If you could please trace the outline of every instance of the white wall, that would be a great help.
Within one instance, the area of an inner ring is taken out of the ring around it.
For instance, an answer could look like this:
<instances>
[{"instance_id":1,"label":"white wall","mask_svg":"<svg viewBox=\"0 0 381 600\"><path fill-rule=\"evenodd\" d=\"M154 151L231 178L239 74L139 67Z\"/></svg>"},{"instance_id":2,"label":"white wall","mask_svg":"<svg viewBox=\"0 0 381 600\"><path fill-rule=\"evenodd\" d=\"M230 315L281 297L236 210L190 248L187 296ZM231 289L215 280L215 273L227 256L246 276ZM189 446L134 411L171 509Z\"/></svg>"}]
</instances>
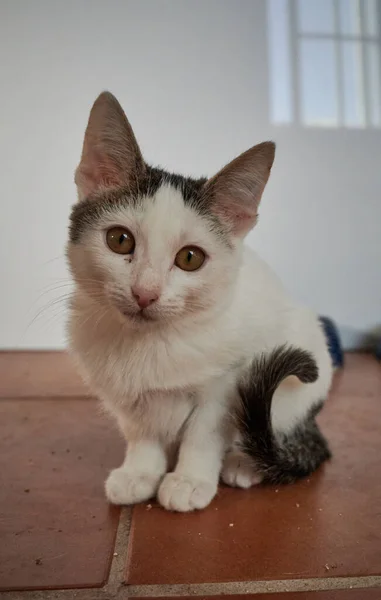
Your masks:
<instances>
[{"instance_id":1,"label":"white wall","mask_svg":"<svg viewBox=\"0 0 381 600\"><path fill-rule=\"evenodd\" d=\"M123 104L148 161L194 175L211 174L232 157L260 140L273 137L278 143L278 152L271 182L264 197L260 224L249 240L272 265L297 297L354 330L365 331L381 322L381 205L380 132L374 131L314 130L272 127L268 121L268 80L266 51L265 0L32 0L0 0L0 54L1 58L0 139L1 216L0 227L1 282L0 309L0 346L8 348L64 346L64 305L59 301L36 317L39 310L65 293L69 282L64 259L67 222L71 204L75 201L73 176L91 103L102 89L110 89Z\"/></svg>"}]
</instances>

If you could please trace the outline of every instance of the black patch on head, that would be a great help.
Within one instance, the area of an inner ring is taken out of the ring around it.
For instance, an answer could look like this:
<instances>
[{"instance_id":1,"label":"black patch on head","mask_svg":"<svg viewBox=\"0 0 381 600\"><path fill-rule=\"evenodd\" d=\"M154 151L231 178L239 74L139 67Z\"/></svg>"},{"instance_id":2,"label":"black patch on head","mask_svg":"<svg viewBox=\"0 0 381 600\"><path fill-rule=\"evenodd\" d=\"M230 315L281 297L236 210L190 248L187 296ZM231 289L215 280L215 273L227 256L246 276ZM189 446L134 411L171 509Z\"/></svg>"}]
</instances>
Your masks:
<instances>
[{"instance_id":1,"label":"black patch on head","mask_svg":"<svg viewBox=\"0 0 381 600\"><path fill-rule=\"evenodd\" d=\"M229 241L225 227L220 222L212 213L209 208L209 199L204 193L204 185L208 179L204 178L196 179L170 173L162 169L146 165L145 176L130 185L132 186L114 190L86 198L74 206L70 217L69 238L72 243L78 243L83 233L97 222L104 215L120 207L137 206L146 197L152 198L162 185L169 185L180 192L186 205L208 220L212 229L229 245Z\"/></svg>"},{"instance_id":2,"label":"black patch on head","mask_svg":"<svg viewBox=\"0 0 381 600\"><path fill-rule=\"evenodd\" d=\"M243 451L253 459L255 467L262 476L264 482L275 483L289 483L309 475L331 456L327 443L319 429L315 419L324 402L319 401L312 407L301 421L288 433L274 432L271 419L271 405L274 392L285 377L295 374L303 383L313 383L318 378L318 369L313 357L308 352L294 348L288 348L283 346L253 361L249 375L239 387L241 403L238 416L238 424L243 440Z\"/></svg>"}]
</instances>

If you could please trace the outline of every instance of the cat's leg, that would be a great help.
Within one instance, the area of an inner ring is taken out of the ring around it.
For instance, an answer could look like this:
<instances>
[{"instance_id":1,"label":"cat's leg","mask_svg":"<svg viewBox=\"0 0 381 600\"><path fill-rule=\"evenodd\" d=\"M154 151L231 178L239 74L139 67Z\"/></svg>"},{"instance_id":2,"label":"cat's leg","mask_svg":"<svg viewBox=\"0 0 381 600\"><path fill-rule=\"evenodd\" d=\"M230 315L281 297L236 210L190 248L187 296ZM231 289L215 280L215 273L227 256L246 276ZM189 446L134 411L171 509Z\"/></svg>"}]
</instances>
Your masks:
<instances>
[{"instance_id":1,"label":"cat's leg","mask_svg":"<svg viewBox=\"0 0 381 600\"><path fill-rule=\"evenodd\" d=\"M111 503L120 505L127 504L125 505L133 504L148 500L156 495L159 486L167 467L167 458L164 449L158 441L151 440L128 441L125 459L121 467L113 470L108 477L105 484L106 496Z\"/></svg>"},{"instance_id":2,"label":"cat's leg","mask_svg":"<svg viewBox=\"0 0 381 600\"><path fill-rule=\"evenodd\" d=\"M116 504L133 504L144 501L156 496L160 484L165 474L176 460L179 435L192 410L194 403L190 398L188 393L173 393L167 392L162 394L157 393L139 397L135 403L125 403L122 408L117 406L115 402L111 403L105 397L104 402L105 408L116 418L120 429L127 442L127 448L124 462L121 466L111 472L106 482L106 493L109 500Z\"/></svg>"},{"instance_id":3,"label":"cat's leg","mask_svg":"<svg viewBox=\"0 0 381 600\"><path fill-rule=\"evenodd\" d=\"M169 510L185 512L206 507L216 494L223 459L227 442L225 417L227 409L227 401L225 402L221 385L216 385L203 391L202 396L188 419L180 446L179 451L178 461L174 472L166 474L159 488L158 499L162 506Z\"/></svg>"},{"instance_id":4,"label":"cat's leg","mask_svg":"<svg viewBox=\"0 0 381 600\"><path fill-rule=\"evenodd\" d=\"M253 460L244 453L241 449L239 432L237 431L234 436L234 440L232 445L229 449L225 456L221 476L221 478L224 483L232 487L239 487L244 489L248 489L254 485L261 483L262 479L261 475L256 469Z\"/></svg>"}]
</instances>

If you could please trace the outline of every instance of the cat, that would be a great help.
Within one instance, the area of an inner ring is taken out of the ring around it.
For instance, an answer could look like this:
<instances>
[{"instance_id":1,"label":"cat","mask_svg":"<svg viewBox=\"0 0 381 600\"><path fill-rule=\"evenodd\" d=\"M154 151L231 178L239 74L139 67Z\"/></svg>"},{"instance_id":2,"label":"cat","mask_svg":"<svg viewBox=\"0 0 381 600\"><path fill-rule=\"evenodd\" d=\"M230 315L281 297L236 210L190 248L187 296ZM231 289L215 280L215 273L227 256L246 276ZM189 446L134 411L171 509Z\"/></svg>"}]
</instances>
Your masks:
<instances>
[{"instance_id":1,"label":"cat","mask_svg":"<svg viewBox=\"0 0 381 600\"><path fill-rule=\"evenodd\" d=\"M291 481L316 469L329 455L329 449L314 419L331 386L332 366L324 335L316 315L292 301L268 266L242 242L256 223L259 204L274 160L275 146L272 142L261 143L241 154L211 178L194 179L177 175L146 165L131 126L114 95L104 91L93 104L85 135L81 160L74 176L79 198L71 213L67 257L75 285L67 327L69 346L80 372L107 411L114 416L128 444L123 464L110 473L104 486L108 500L115 504L134 504L156 497L165 509L184 512L206 507L215 496L220 478L228 485L247 488L262 481Z\"/></svg>"}]
</instances>

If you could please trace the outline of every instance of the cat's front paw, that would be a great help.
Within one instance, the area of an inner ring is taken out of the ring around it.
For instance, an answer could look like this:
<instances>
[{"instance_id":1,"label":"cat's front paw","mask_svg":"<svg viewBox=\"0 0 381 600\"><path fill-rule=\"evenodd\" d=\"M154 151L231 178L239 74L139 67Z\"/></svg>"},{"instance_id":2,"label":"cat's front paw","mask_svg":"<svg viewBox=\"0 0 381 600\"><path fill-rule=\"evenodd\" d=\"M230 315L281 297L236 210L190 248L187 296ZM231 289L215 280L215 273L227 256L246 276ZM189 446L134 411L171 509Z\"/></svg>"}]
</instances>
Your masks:
<instances>
[{"instance_id":1,"label":"cat's front paw","mask_svg":"<svg viewBox=\"0 0 381 600\"><path fill-rule=\"evenodd\" d=\"M217 491L217 484L199 480L195 478L185 476L175 473L168 473L164 478L159 488L158 499L161 505L168 510L182 512L186 512L198 509L203 509L211 502Z\"/></svg>"},{"instance_id":2,"label":"cat's front paw","mask_svg":"<svg viewBox=\"0 0 381 600\"><path fill-rule=\"evenodd\" d=\"M226 455L221 476L224 483L233 487L239 487L244 489L248 489L254 485L258 484L262 481L262 477L255 469L248 458L242 452L230 452Z\"/></svg>"},{"instance_id":3,"label":"cat's front paw","mask_svg":"<svg viewBox=\"0 0 381 600\"><path fill-rule=\"evenodd\" d=\"M153 475L131 473L122 467L112 470L105 483L105 489L107 498L112 504L121 505L127 505L139 503L150 499L155 496L160 483L160 477Z\"/></svg>"}]
</instances>

